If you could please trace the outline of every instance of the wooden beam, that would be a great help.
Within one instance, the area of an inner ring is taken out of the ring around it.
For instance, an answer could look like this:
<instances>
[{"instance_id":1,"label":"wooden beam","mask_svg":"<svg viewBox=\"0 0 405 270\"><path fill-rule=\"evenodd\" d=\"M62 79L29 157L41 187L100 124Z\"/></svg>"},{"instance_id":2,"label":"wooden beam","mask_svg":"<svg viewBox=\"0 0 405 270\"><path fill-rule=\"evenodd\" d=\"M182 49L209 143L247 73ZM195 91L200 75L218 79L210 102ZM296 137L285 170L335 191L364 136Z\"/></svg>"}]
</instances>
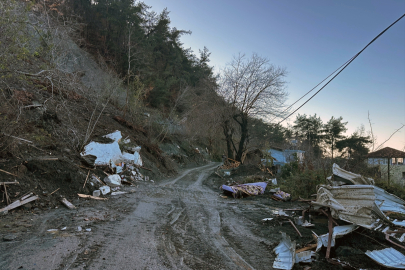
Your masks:
<instances>
[{"instance_id":1,"label":"wooden beam","mask_svg":"<svg viewBox=\"0 0 405 270\"><path fill-rule=\"evenodd\" d=\"M20 183L16 181L14 182L0 182L0 185L9 185L14 184L18 184Z\"/></svg>"},{"instance_id":2,"label":"wooden beam","mask_svg":"<svg viewBox=\"0 0 405 270\"><path fill-rule=\"evenodd\" d=\"M289 219L289 221L299 235L301 238L302 236L302 235L292 221Z\"/></svg>"},{"instance_id":3,"label":"wooden beam","mask_svg":"<svg viewBox=\"0 0 405 270\"><path fill-rule=\"evenodd\" d=\"M89 195L82 194L78 194L79 197L84 198L89 198L97 200L107 200L107 198L102 198Z\"/></svg>"},{"instance_id":4,"label":"wooden beam","mask_svg":"<svg viewBox=\"0 0 405 270\"><path fill-rule=\"evenodd\" d=\"M17 175L11 173L0 169L0 171L5 173L11 175L18 177Z\"/></svg>"},{"instance_id":5,"label":"wooden beam","mask_svg":"<svg viewBox=\"0 0 405 270\"><path fill-rule=\"evenodd\" d=\"M71 209L75 209L76 207L65 198L64 197L61 201L62 205L63 203L67 208Z\"/></svg>"},{"instance_id":6,"label":"wooden beam","mask_svg":"<svg viewBox=\"0 0 405 270\"><path fill-rule=\"evenodd\" d=\"M333 231L333 223L332 225L333 220L330 211L327 212L328 216L328 230L329 228L328 242L326 254L326 259L329 259L330 255L331 246Z\"/></svg>"},{"instance_id":7,"label":"wooden beam","mask_svg":"<svg viewBox=\"0 0 405 270\"><path fill-rule=\"evenodd\" d=\"M6 211L11 210L18 207L30 202L38 199L39 197L35 195L35 196L30 197L25 199L26 200L18 200L9 205L8 206L1 209L0 208L0 213Z\"/></svg>"}]
</instances>

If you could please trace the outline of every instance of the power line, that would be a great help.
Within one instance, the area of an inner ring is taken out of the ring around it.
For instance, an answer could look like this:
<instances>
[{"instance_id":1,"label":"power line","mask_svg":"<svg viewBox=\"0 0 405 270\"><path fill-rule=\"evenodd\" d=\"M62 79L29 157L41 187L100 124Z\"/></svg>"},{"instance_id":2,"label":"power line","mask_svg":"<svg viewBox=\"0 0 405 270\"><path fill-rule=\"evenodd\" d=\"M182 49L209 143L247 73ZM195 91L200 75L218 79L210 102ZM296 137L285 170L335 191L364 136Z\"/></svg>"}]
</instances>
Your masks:
<instances>
[{"instance_id":1,"label":"power line","mask_svg":"<svg viewBox=\"0 0 405 270\"><path fill-rule=\"evenodd\" d=\"M307 103L322 90L335 78L351 63L370 45L376 40L390 28L394 25L405 16L405 14L403 14L403 15L389 26L378 35L371 41L359 52L353 57L349 60L347 64L345 64L343 68L334 76L322 87L313 95L300 106L290 114L278 123L278 125L287 119L301 108ZM311 89L308 93L312 91ZM304 97L306 95L305 93ZM302 98L301 96L300 100ZM294 105L296 103L295 101Z\"/></svg>"},{"instance_id":2,"label":"power line","mask_svg":"<svg viewBox=\"0 0 405 270\"><path fill-rule=\"evenodd\" d=\"M280 113L281 114L287 111L298 102L307 95L315 89L321 84L334 74L350 61L354 58L352 57L342 65L334 71L328 76L314 87L297 100L287 108ZM274 117L274 118L269 121L272 122L277 116Z\"/></svg>"}]
</instances>

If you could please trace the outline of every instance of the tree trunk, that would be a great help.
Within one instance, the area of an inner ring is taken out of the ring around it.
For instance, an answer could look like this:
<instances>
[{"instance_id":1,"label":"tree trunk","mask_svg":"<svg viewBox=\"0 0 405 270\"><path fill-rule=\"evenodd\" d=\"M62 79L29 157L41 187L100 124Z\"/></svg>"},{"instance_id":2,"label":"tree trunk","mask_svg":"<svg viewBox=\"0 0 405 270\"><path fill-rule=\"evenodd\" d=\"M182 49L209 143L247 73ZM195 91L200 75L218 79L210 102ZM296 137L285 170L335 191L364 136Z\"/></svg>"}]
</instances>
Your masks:
<instances>
[{"instance_id":1,"label":"tree trunk","mask_svg":"<svg viewBox=\"0 0 405 270\"><path fill-rule=\"evenodd\" d=\"M225 136L227 147L227 154L228 158L230 158L234 159L233 155L232 144L233 130L230 126L230 121L228 120L227 119L224 123L223 127L223 131Z\"/></svg>"},{"instance_id":2,"label":"tree trunk","mask_svg":"<svg viewBox=\"0 0 405 270\"><path fill-rule=\"evenodd\" d=\"M245 114L241 114L241 122L237 121L239 124L241 128L241 136L238 149L236 156L236 160L241 162L242 156L246 148L245 147L248 137L248 116Z\"/></svg>"}]
</instances>

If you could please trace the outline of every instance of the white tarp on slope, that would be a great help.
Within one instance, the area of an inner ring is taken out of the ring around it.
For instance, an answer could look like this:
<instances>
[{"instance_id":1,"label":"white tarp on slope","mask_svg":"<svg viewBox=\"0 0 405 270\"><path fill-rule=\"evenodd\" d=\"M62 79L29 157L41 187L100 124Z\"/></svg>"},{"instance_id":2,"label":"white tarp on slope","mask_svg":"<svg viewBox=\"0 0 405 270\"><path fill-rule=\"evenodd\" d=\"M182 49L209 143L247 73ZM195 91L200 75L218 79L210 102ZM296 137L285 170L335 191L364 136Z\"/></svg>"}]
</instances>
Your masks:
<instances>
[{"instance_id":1,"label":"white tarp on slope","mask_svg":"<svg viewBox=\"0 0 405 270\"><path fill-rule=\"evenodd\" d=\"M85 146L84 150L81 154L81 156L89 155L93 155L97 157L96 162L95 160L95 165L109 165L110 161L117 162L122 162L131 163L139 166L143 165L139 152L140 149L133 154L128 153L120 151L119 142L122 137L121 132L117 130L113 133L105 135L104 137L114 140L114 142L110 143L105 143L91 142Z\"/></svg>"}]
</instances>

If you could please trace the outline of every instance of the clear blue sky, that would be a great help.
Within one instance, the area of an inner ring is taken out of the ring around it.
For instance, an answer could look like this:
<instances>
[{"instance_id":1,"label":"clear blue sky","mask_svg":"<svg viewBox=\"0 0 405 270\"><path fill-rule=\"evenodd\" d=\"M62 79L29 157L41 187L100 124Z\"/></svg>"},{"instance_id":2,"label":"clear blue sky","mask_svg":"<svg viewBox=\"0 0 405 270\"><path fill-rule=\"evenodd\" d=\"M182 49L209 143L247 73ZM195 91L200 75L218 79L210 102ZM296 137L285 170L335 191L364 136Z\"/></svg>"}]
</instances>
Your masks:
<instances>
[{"instance_id":1,"label":"clear blue sky","mask_svg":"<svg viewBox=\"0 0 405 270\"><path fill-rule=\"evenodd\" d=\"M269 59L275 65L287 68L287 90L290 94L288 101L290 105L358 52L379 33L405 13L405 0L341 0L337 1L321 0L214 0L195 1L179 0L164 1L152 0L145 0L146 4L159 13L166 7L170 12L171 26L185 30L191 30L192 34L181 38L185 48L191 48L198 56L198 50L206 46L211 52L211 63L217 71L232 59L239 52L249 55L254 52ZM369 47L333 81L297 113L310 115L317 114L325 122L333 116L337 117L342 116L344 121L348 121L348 136L362 124L369 130L368 111L370 116L374 133L379 143L383 142L397 129L405 123L405 17ZM405 127L384 145L405 151ZM289 124L295 120L295 114L290 119Z\"/></svg>"}]
</instances>

